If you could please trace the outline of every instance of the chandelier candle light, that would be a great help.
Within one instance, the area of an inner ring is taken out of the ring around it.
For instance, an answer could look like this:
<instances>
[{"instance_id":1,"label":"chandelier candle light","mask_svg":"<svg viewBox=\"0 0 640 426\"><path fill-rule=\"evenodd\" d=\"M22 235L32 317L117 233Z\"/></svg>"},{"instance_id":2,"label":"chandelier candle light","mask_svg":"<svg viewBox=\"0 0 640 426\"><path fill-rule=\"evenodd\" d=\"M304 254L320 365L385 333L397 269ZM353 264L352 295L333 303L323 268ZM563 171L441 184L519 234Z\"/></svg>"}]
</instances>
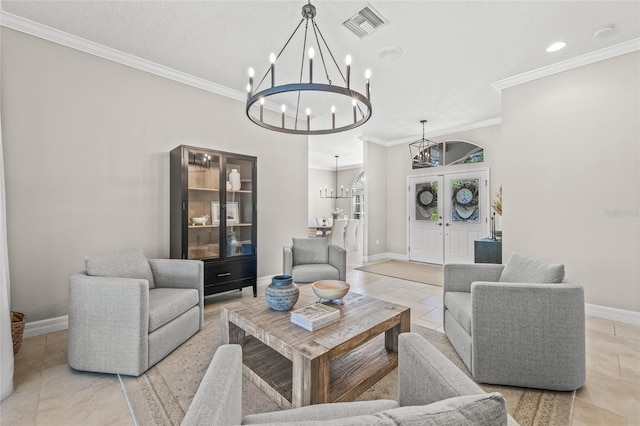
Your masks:
<instances>
[{"instance_id":1,"label":"chandelier candle light","mask_svg":"<svg viewBox=\"0 0 640 426\"><path fill-rule=\"evenodd\" d=\"M338 185L338 160L339 156L335 154L336 161L335 176L335 196L333 188L330 189L329 192L326 186L324 188L320 188L320 198L331 198L335 199L346 198L351 198L349 194L349 190L348 188L345 190L343 185L341 185L340 192L338 192L337 183Z\"/></svg>"},{"instance_id":2,"label":"chandelier candle light","mask_svg":"<svg viewBox=\"0 0 640 426\"><path fill-rule=\"evenodd\" d=\"M256 86L254 82L255 70L250 67L247 91L246 114L251 121L264 128L284 133L307 135L317 135L337 133L359 127L370 119L372 112L370 99L371 91L370 83L371 71L365 70L365 95L351 88L351 56L347 55L345 59L346 68L344 75L315 20L316 8L310 2L302 7L302 18L289 38L278 54L270 53L270 67ZM299 82L276 85L276 65L283 55L287 47L301 27L305 23L299 74ZM267 98L276 105L280 104L281 118L280 122L266 122L264 114L264 105ZM325 72L326 83L314 83L314 59L317 52L320 56L321 70ZM330 77L331 61L335 67L334 76L345 83L344 87L334 83ZM288 107L295 119L288 127L285 115ZM303 82L305 62L308 64L308 82ZM262 88L267 76L270 76L270 87ZM302 120L302 110L306 115L306 126ZM308 35L310 26L313 37Z\"/></svg>"}]
</instances>

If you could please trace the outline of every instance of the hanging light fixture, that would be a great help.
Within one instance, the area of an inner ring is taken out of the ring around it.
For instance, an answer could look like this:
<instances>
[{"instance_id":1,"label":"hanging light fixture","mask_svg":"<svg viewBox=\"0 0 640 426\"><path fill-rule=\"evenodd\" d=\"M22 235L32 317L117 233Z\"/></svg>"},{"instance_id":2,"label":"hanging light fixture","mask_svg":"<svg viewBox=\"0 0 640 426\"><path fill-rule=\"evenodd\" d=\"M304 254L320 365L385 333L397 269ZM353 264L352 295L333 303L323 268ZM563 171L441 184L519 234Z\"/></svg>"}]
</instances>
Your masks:
<instances>
[{"instance_id":1,"label":"hanging light fixture","mask_svg":"<svg viewBox=\"0 0 640 426\"><path fill-rule=\"evenodd\" d=\"M320 187L320 198L329 198L336 199L347 198L351 198L348 187L345 191L344 186L340 186L340 191L338 191L338 160L339 156L335 155L336 162L335 173L335 194L333 188L328 189L325 185L324 189Z\"/></svg>"},{"instance_id":2,"label":"hanging light fixture","mask_svg":"<svg viewBox=\"0 0 640 426\"><path fill-rule=\"evenodd\" d=\"M420 140L410 143L409 146L412 164L412 168L421 168L437 166L440 164L440 157L438 149L438 143L427 139L426 140L424 135L425 133L424 127L427 120L421 120L422 126L422 137Z\"/></svg>"},{"instance_id":3,"label":"hanging light fixture","mask_svg":"<svg viewBox=\"0 0 640 426\"><path fill-rule=\"evenodd\" d=\"M270 66L258 84L254 85L255 72L253 68L249 68L249 81L247 88L246 114L251 121L264 128L275 131L292 134L315 135L336 133L352 129L362 125L371 118L372 110L370 99L371 90L370 83L371 73L368 69L365 73L365 94L352 89L351 70L351 55L345 57L345 73L341 69L326 42L315 20L316 8L310 2L302 7L302 18L277 56L272 52L270 56ZM298 82L292 82L278 85L276 76L286 75L288 70L276 72L276 65L287 47L304 23L304 34ZM281 105L281 119L268 122L264 114L265 100L273 101L274 105ZM314 82L314 59L317 52L321 65L318 69L324 76L326 83ZM332 74L345 85L334 84L329 69L336 69ZM285 114L288 107L294 118L287 121ZM308 37L310 26L313 34ZM263 88L266 79L268 84Z\"/></svg>"}]
</instances>

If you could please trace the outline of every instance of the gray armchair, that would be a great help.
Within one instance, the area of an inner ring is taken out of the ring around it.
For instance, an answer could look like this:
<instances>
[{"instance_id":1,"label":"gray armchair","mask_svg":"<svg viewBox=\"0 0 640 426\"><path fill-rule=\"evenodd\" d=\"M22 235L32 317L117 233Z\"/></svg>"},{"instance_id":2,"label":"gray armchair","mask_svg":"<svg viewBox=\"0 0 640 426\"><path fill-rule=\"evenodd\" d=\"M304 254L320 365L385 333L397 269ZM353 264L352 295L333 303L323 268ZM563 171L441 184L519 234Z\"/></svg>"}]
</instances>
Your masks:
<instances>
[{"instance_id":1,"label":"gray armchair","mask_svg":"<svg viewBox=\"0 0 640 426\"><path fill-rule=\"evenodd\" d=\"M580 388L585 383L585 334L584 291L580 284L564 279L564 266L548 264L513 254L507 265L477 264L448 264L444 266L443 294L444 312L444 330L450 341L474 377L478 382L564 391Z\"/></svg>"},{"instance_id":2,"label":"gray armchair","mask_svg":"<svg viewBox=\"0 0 640 426\"><path fill-rule=\"evenodd\" d=\"M71 276L69 286L69 325L68 360L71 367L78 370L138 376L162 359L201 329L204 321L203 300L203 287L204 267L201 261L166 259L147 260L141 249L133 252L86 258L86 272Z\"/></svg>"},{"instance_id":3,"label":"gray armchair","mask_svg":"<svg viewBox=\"0 0 640 426\"><path fill-rule=\"evenodd\" d=\"M293 238L293 245L283 247L283 274L292 276L295 283L307 283L322 280L346 280L346 252L343 248L330 244L327 238Z\"/></svg>"},{"instance_id":4,"label":"gray armchair","mask_svg":"<svg viewBox=\"0 0 640 426\"><path fill-rule=\"evenodd\" d=\"M287 425L361 425L368 424L423 425L474 425L479 426L518 425L507 413L504 397L498 393L486 393L420 335L413 333L403 333L399 335L398 370L399 401L381 400L320 404L274 412L249 415L242 417L242 348L237 345L223 345L218 348L182 422L182 426L272 424Z\"/></svg>"}]
</instances>

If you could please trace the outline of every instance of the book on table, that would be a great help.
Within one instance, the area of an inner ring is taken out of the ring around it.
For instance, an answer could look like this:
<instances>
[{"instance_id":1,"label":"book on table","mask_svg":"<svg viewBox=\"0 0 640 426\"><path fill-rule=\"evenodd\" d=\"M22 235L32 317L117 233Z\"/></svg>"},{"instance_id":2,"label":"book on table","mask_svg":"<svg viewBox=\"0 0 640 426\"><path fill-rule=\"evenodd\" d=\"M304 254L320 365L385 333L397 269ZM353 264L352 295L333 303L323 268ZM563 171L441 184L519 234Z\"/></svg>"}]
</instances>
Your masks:
<instances>
[{"instance_id":1,"label":"book on table","mask_svg":"<svg viewBox=\"0 0 640 426\"><path fill-rule=\"evenodd\" d=\"M340 310L320 303L317 303L291 312L291 322L308 330L313 331L331 324L339 320L340 318Z\"/></svg>"}]
</instances>

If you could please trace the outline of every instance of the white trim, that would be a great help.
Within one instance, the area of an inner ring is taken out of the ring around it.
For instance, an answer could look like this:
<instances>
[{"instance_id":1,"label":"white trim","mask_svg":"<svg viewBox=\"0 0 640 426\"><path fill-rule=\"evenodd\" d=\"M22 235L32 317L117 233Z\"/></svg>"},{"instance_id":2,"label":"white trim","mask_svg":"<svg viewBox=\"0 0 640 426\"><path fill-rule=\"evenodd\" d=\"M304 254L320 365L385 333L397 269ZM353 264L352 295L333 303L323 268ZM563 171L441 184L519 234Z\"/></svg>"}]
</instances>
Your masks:
<instances>
[{"instance_id":1,"label":"white trim","mask_svg":"<svg viewBox=\"0 0 640 426\"><path fill-rule=\"evenodd\" d=\"M370 256L363 256L363 262L375 262L387 260L395 260L408 261L409 259L407 254L403 254L386 252L387 253L382 253Z\"/></svg>"},{"instance_id":2,"label":"white trim","mask_svg":"<svg viewBox=\"0 0 640 426\"><path fill-rule=\"evenodd\" d=\"M496 90L500 92L504 89L538 79L600 61L635 51L640 50L640 38L636 38L625 42L569 59L537 69L526 72L494 82L492 85Z\"/></svg>"},{"instance_id":3,"label":"white trim","mask_svg":"<svg viewBox=\"0 0 640 426\"><path fill-rule=\"evenodd\" d=\"M603 306L595 305L585 303L585 314L589 316L601 318L624 323L640 326L640 312L625 310Z\"/></svg>"},{"instance_id":4,"label":"white trim","mask_svg":"<svg viewBox=\"0 0 640 426\"><path fill-rule=\"evenodd\" d=\"M441 136L445 136L457 133L501 124L502 120L501 117L497 117L491 119L465 124L424 134L426 138L433 138ZM414 137L404 138L387 142L383 146L391 146L408 143L415 141L420 136Z\"/></svg>"},{"instance_id":5,"label":"white trim","mask_svg":"<svg viewBox=\"0 0 640 426\"><path fill-rule=\"evenodd\" d=\"M40 335L64 330L68 329L68 315L57 317L38 321L28 322L25 324L24 337L26 338Z\"/></svg>"},{"instance_id":6,"label":"white trim","mask_svg":"<svg viewBox=\"0 0 640 426\"><path fill-rule=\"evenodd\" d=\"M408 254L390 253L386 253L389 259L396 260L405 261L409 261L409 257Z\"/></svg>"},{"instance_id":7,"label":"white trim","mask_svg":"<svg viewBox=\"0 0 640 426\"><path fill-rule=\"evenodd\" d=\"M0 11L0 25L18 31L96 56L128 66L159 76L197 88L226 97L244 102L246 101L246 92L235 90L189 74L138 57L56 29L4 11ZM274 105L274 110L278 108Z\"/></svg>"}]
</instances>

